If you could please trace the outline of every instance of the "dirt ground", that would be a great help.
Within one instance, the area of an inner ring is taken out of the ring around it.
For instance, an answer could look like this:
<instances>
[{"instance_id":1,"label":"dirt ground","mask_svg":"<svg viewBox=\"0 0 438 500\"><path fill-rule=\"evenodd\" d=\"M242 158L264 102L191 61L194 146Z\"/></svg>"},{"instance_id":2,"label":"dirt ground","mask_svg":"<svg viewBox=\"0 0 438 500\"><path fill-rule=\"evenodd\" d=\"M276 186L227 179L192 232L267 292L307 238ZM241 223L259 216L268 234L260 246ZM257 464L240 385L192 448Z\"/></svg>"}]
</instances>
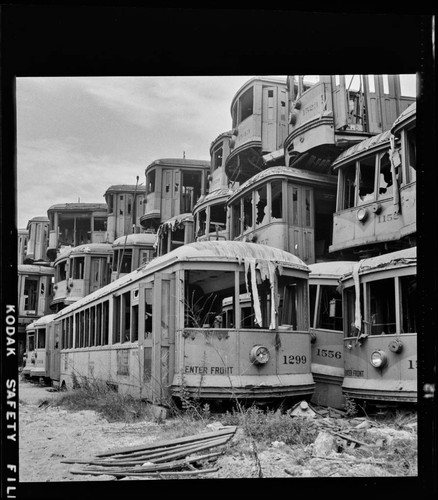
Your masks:
<instances>
[{"instance_id":1,"label":"dirt ground","mask_svg":"<svg viewBox=\"0 0 438 500\"><path fill-rule=\"evenodd\" d=\"M52 390L26 381L19 381L19 462L20 482L57 482L115 480L114 476L96 476L71 474L76 464L61 463L61 459L88 459L100 452L167 439L171 421L160 423L145 421L134 423L110 423L93 411L69 411L50 405L50 400L58 394ZM236 434L226 446L225 452L216 462L219 471L204 476L210 478L255 478L261 475L266 478L317 477L381 477L390 475L384 463L371 457L361 461L347 453L337 453L332 449L324 450L324 439L320 440L305 447L290 446L278 441L258 446L256 455L242 429L238 428ZM417 436L416 419L402 428L396 428L371 425L365 418L343 423L346 425L365 428L376 444L393 443L399 440L412 442L412 448L417 448ZM416 463L409 463L406 475L417 475ZM205 431L217 430L221 425L219 421L206 426Z\"/></svg>"}]
</instances>

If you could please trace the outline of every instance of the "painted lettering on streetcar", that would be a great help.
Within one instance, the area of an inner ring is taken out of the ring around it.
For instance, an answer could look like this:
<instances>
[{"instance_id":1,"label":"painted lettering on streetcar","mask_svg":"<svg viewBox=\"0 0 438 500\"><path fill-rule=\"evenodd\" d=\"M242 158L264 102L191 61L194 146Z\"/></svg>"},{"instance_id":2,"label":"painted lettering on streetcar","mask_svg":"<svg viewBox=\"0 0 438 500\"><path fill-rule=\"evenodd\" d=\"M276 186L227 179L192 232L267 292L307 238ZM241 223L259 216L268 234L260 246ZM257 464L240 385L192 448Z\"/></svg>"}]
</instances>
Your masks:
<instances>
[{"instance_id":1,"label":"painted lettering on streetcar","mask_svg":"<svg viewBox=\"0 0 438 500\"><path fill-rule=\"evenodd\" d=\"M378 216L377 221L379 223L389 222L394 220L398 220L399 216L398 212L396 210L393 214L389 214L381 215Z\"/></svg>"},{"instance_id":2,"label":"painted lettering on streetcar","mask_svg":"<svg viewBox=\"0 0 438 500\"><path fill-rule=\"evenodd\" d=\"M345 375L348 376L352 377L356 377L360 378L364 376L364 372L363 370L359 370L347 369L345 371Z\"/></svg>"},{"instance_id":3,"label":"painted lettering on streetcar","mask_svg":"<svg viewBox=\"0 0 438 500\"><path fill-rule=\"evenodd\" d=\"M214 375L227 375L232 374L233 367L219 367L211 366L213 367L199 366L195 366L187 365L184 372L187 374L198 374L205 375L209 374Z\"/></svg>"},{"instance_id":4,"label":"painted lettering on streetcar","mask_svg":"<svg viewBox=\"0 0 438 500\"><path fill-rule=\"evenodd\" d=\"M415 360L409 359L408 362L408 369L417 369L418 364L417 360Z\"/></svg>"},{"instance_id":5,"label":"painted lettering on streetcar","mask_svg":"<svg viewBox=\"0 0 438 500\"><path fill-rule=\"evenodd\" d=\"M305 364L307 361L307 357L304 355L283 355L283 364Z\"/></svg>"},{"instance_id":6,"label":"painted lettering on streetcar","mask_svg":"<svg viewBox=\"0 0 438 500\"><path fill-rule=\"evenodd\" d=\"M332 358L341 359L342 355L343 354L339 351L335 351L331 350L317 348L317 356L324 357Z\"/></svg>"}]
</instances>

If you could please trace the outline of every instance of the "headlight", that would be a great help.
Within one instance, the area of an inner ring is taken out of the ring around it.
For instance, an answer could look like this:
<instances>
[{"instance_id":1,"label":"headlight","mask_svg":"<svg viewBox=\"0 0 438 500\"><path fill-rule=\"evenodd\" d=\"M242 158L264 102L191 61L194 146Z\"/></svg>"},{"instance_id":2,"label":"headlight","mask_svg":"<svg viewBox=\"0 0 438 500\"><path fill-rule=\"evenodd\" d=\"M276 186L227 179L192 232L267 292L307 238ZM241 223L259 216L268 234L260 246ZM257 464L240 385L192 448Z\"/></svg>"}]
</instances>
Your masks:
<instances>
[{"instance_id":1,"label":"headlight","mask_svg":"<svg viewBox=\"0 0 438 500\"><path fill-rule=\"evenodd\" d=\"M371 364L376 368L383 368L387 363L387 357L384 351L380 350L379 350L372 352L370 359Z\"/></svg>"},{"instance_id":2,"label":"headlight","mask_svg":"<svg viewBox=\"0 0 438 500\"><path fill-rule=\"evenodd\" d=\"M257 345L252 348L250 352L250 360L252 363L259 364L266 364L269 360L269 350L264 346Z\"/></svg>"},{"instance_id":3,"label":"headlight","mask_svg":"<svg viewBox=\"0 0 438 500\"><path fill-rule=\"evenodd\" d=\"M366 209L364 208L360 208L357 213L357 217L360 222L365 222L368 216L368 213Z\"/></svg>"}]
</instances>

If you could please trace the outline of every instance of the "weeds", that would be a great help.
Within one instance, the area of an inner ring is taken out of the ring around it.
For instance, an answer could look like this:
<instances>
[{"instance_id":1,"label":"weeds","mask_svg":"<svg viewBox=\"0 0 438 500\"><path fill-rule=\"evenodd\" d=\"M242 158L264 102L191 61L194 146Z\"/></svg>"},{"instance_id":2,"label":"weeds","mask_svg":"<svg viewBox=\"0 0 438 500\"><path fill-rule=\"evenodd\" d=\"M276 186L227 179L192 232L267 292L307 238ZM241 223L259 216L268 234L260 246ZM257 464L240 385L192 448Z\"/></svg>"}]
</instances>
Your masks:
<instances>
[{"instance_id":1,"label":"weeds","mask_svg":"<svg viewBox=\"0 0 438 500\"><path fill-rule=\"evenodd\" d=\"M140 400L130 395L117 392L110 386L103 382L96 380L90 380L85 378L80 382L75 374L72 374L73 390L60 393L53 401L52 405L64 407L68 409L77 411L86 409L95 411L111 422L120 421L126 421L131 422L139 419L151 417L148 406Z\"/></svg>"}]
</instances>

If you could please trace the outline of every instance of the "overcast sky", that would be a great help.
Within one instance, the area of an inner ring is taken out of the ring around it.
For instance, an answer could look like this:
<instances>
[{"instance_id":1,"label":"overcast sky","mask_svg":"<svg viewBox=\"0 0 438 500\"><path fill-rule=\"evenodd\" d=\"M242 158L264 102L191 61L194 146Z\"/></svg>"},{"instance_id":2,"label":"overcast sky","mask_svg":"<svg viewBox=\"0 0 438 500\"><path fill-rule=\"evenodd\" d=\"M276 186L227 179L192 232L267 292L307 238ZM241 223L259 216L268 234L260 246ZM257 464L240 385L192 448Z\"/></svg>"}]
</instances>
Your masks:
<instances>
[{"instance_id":1,"label":"overcast sky","mask_svg":"<svg viewBox=\"0 0 438 500\"><path fill-rule=\"evenodd\" d=\"M251 76L194 77L40 78L18 78L16 86L17 128L17 228L25 228L30 219L37 216L47 216L47 209L53 204L81 202L106 203L103 196L108 187L115 184L136 184L136 175L144 185L144 171L147 165L159 158L182 158L184 153L189 159L210 160L209 149L212 141L221 133L231 129L230 105L235 93ZM416 77L411 77L413 96Z\"/></svg>"}]
</instances>

